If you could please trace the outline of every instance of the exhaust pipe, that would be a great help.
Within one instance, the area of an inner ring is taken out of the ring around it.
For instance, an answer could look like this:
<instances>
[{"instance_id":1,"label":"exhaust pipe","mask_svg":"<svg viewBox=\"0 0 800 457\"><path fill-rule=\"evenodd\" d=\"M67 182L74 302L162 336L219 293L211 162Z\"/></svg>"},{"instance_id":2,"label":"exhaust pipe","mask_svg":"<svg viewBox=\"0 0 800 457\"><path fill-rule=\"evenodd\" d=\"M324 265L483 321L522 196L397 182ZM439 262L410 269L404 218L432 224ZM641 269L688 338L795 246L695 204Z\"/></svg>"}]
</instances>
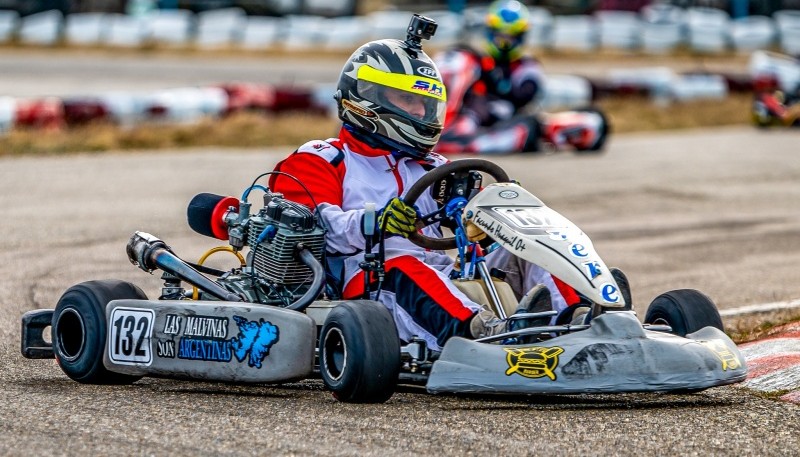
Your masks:
<instances>
[{"instance_id":1,"label":"exhaust pipe","mask_svg":"<svg viewBox=\"0 0 800 457\"><path fill-rule=\"evenodd\" d=\"M148 233L137 231L131 237L126 247L126 251L129 259L134 265L149 273L157 269L170 273L218 299L225 301L236 302L244 301L241 297L228 291L196 270L171 252L169 247L163 241Z\"/></svg>"}]
</instances>

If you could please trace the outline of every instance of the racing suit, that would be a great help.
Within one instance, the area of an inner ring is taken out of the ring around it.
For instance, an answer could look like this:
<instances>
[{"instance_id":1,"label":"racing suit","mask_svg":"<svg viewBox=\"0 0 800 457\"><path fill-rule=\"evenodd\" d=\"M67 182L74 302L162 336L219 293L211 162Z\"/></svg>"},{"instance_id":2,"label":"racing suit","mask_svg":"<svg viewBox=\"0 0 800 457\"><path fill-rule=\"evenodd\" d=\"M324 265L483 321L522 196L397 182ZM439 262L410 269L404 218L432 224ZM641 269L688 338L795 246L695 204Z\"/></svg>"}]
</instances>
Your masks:
<instances>
[{"instance_id":1,"label":"racing suit","mask_svg":"<svg viewBox=\"0 0 800 457\"><path fill-rule=\"evenodd\" d=\"M514 60L499 60L466 47L460 47L440 54L435 59L448 91L447 112L444 131L436 150L440 152L465 152L488 153L519 151L534 151L538 149L538 122L534 116L520 116L519 111L537 97L542 83L542 74L540 65L536 59L526 55Z\"/></svg>"},{"instance_id":2,"label":"racing suit","mask_svg":"<svg viewBox=\"0 0 800 457\"><path fill-rule=\"evenodd\" d=\"M426 161L396 156L389 151L372 147L357 139L343 127L338 138L311 141L303 145L276 166L275 170L294 176L307 187L308 192L296 181L281 175L273 175L270 180L270 189L283 193L285 197L314 209L327 225L326 242L328 259L343 259L342 279L344 299L361 298L364 293L364 273L358 264L364 260L365 239L362 228L366 202L374 202L379 208L394 197L402 197L412 185L429 170L448 161L433 152ZM454 261L443 252L426 250L401 237L385 238L385 277L379 298L393 316L401 340L408 341L415 336L423 338L431 349L439 351L447 339L453 336L470 337L470 320L483 306L472 301L449 280L449 273L454 269ZM486 256L487 266L504 269L515 293L520 296L535 284L545 283L551 291L554 309L559 311L579 299L572 289L554 278L543 269L518 259L502 248ZM421 214L430 214L439 208L429 192L424 192L415 203ZM433 237L442 237L437 225L423 228L423 234Z\"/></svg>"}]
</instances>

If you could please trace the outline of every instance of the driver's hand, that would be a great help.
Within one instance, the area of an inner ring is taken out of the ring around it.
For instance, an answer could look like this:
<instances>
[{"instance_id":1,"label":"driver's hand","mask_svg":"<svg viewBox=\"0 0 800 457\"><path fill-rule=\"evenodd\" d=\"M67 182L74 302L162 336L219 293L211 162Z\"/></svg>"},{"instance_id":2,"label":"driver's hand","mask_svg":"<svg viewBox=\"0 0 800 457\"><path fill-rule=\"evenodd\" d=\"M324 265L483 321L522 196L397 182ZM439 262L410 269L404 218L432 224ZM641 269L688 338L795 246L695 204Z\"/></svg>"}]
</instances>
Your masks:
<instances>
[{"instance_id":1,"label":"driver's hand","mask_svg":"<svg viewBox=\"0 0 800 457\"><path fill-rule=\"evenodd\" d=\"M378 222L380 228L384 228L386 233L392 235L399 235L405 237L416 231L416 222L418 218L418 210L413 206L408 205L399 198L395 197L389 201L385 207L381 210Z\"/></svg>"}]
</instances>

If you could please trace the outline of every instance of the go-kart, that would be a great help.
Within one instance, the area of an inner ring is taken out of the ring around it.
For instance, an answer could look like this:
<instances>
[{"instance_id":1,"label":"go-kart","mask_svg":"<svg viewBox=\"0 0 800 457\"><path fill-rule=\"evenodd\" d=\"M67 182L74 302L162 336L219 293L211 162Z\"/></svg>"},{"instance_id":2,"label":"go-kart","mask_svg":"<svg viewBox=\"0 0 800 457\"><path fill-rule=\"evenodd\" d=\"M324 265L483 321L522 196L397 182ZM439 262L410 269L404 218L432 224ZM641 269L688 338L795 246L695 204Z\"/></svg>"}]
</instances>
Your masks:
<instances>
[{"instance_id":1,"label":"go-kart","mask_svg":"<svg viewBox=\"0 0 800 457\"><path fill-rule=\"evenodd\" d=\"M565 111L548 112L539 109L533 101L524 106L516 107L509 101L493 95L476 96L472 92L471 87L482 84L481 55L467 46L446 51L436 56L437 65L448 91L447 112L443 133L436 147L437 151L445 154L462 153L494 154L547 151L573 151L579 153L595 153L603 150L611 127L606 116L599 108L589 106ZM481 111L481 115L463 114L465 106L471 106L470 110ZM473 117L480 117L479 126ZM479 110L475 105L484 107Z\"/></svg>"},{"instance_id":2,"label":"go-kart","mask_svg":"<svg viewBox=\"0 0 800 457\"><path fill-rule=\"evenodd\" d=\"M438 152L445 154L465 153L488 154L501 154L513 152L547 152L570 151L577 153L598 153L602 151L609 134L610 128L607 118L603 112L593 106L573 110L553 112L538 112L534 114L518 114L488 126L475 129L471 127L462 128L457 120L446 128L436 148Z\"/></svg>"},{"instance_id":3,"label":"go-kart","mask_svg":"<svg viewBox=\"0 0 800 457\"><path fill-rule=\"evenodd\" d=\"M507 319L554 319L555 311L513 314L518 303L509 286L486 268L483 254L497 247L544 267L576 290L588 310L581 322L533 326L475 340L452 337L440 352L429 349L421 338L400 341L390 312L372 299L341 300L325 262L325 224L309 209L256 182L271 171L258 176L239 198L203 193L192 198L187 211L190 226L198 233L227 241L227 245L212 248L194 264L178 257L165 242L147 233L135 232L125 247L131 263L149 273L160 270L163 283L158 299L149 299L137 285L118 280L87 281L68 288L52 310L32 310L22 317L22 354L29 358L55 358L67 376L81 383L126 384L147 376L234 382L279 383L318 376L338 400L349 402L382 402L390 398L399 383L424 384L429 392L520 394L695 391L745 380L747 372L743 357L723 331L718 311L710 299L696 290L674 290L656 297L641 324L614 278L583 231L516 183L494 163L479 159L464 159L433 169L409 189L404 199L411 204L429 190L441 208L420 218L419 226L441 223L451 226L453 235L434 239L415 232L409 239L427 249L455 249L462 261L455 283L470 296ZM374 212L367 207L363 232L379 249L369 248L361 267L378 277L382 276L381 231L375 229ZM217 251L236 256L236 266L228 270L213 269L204 262ZM255 211L248 199L253 190L263 191L263 207ZM482 175L491 176L496 182L483 186ZM45 341L44 330L51 329L51 342Z\"/></svg>"},{"instance_id":4,"label":"go-kart","mask_svg":"<svg viewBox=\"0 0 800 457\"><path fill-rule=\"evenodd\" d=\"M783 91L774 90L772 91L764 91L756 93L752 106L752 119L755 125L759 127L769 127L773 126L792 127L800 127L800 95L794 97L785 95Z\"/></svg>"}]
</instances>

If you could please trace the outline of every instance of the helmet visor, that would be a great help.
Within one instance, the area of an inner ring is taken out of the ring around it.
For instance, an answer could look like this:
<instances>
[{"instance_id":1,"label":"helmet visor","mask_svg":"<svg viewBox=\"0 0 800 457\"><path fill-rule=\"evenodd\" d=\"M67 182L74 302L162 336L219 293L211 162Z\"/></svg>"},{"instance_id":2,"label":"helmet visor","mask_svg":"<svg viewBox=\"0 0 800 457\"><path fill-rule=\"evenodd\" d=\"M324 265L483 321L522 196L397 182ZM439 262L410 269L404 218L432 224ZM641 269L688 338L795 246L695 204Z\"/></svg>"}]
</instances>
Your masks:
<instances>
[{"instance_id":1,"label":"helmet visor","mask_svg":"<svg viewBox=\"0 0 800 457\"><path fill-rule=\"evenodd\" d=\"M358 75L357 92L365 99L413 121L431 126L443 126L446 108L446 97L444 85L441 81L435 79L412 75L406 75L383 72L367 66L362 66L359 70Z\"/></svg>"}]
</instances>

